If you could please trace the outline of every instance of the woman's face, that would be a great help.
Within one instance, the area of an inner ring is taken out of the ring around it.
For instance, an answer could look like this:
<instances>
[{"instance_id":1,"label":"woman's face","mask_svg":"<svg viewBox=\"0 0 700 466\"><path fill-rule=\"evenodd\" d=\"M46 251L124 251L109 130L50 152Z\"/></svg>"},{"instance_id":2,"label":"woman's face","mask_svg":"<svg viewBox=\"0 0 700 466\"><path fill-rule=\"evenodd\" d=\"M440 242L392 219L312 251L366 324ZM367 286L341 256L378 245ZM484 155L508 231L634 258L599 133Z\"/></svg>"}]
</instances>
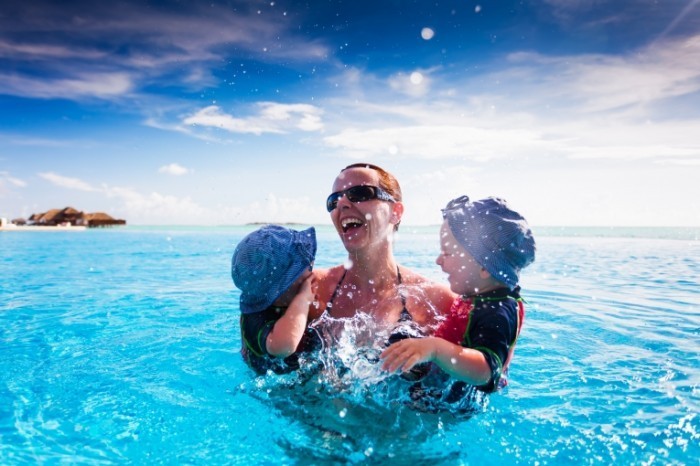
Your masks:
<instances>
[{"instance_id":1,"label":"woman's face","mask_svg":"<svg viewBox=\"0 0 700 466\"><path fill-rule=\"evenodd\" d=\"M334 225L340 237L348 251L358 250L369 245L387 241L391 236L395 225L400 221L402 206L400 202L390 202L376 199L354 203L348 200L347 196L343 196L338 201L337 206L330 214ZM343 191L354 186L368 185L376 187L380 186L378 173L374 169L364 168L351 168L340 173L333 184L332 192Z\"/></svg>"}]
</instances>

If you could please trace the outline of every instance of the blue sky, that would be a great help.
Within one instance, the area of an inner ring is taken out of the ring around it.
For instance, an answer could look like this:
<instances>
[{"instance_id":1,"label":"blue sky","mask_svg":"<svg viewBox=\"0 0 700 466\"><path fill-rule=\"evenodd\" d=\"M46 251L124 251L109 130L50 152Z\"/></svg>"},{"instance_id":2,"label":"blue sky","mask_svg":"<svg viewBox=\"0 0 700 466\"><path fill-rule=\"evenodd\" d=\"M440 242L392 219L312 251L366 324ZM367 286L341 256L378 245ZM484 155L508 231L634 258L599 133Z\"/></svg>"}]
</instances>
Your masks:
<instances>
[{"instance_id":1,"label":"blue sky","mask_svg":"<svg viewBox=\"0 0 700 466\"><path fill-rule=\"evenodd\" d=\"M347 164L362 161L377 163L397 175L402 185L406 210L403 225L438 224L443 204L459 195L504 197L534 225L593 226L700 226L700 0L402 1L230 1L114 2L5 0L0 7L0 216L13 218L68 205L86 211L104 211L135 224L179 224L222 225L264 221L330 224L324 203L337 172Z\"/></svg>"}]
</instances>

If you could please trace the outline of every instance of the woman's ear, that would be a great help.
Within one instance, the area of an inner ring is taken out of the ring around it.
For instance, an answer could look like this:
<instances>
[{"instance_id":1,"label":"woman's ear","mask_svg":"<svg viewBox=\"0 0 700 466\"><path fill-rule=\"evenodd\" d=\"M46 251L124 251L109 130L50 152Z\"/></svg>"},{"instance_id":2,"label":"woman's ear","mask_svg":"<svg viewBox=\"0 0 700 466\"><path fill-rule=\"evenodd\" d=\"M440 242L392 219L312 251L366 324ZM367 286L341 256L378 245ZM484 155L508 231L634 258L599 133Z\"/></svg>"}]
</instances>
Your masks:
<instances>
[{"instance_id":1,"label":"woman's ear","mask_svg":"<svg viewBox=\"0 0 700 466\"><path fill-rule=\"evenodd\" d=\"M394 225L398 225L401 221L402 216L404 211L404 206L402 202L395 202L391 204L392 208L392 212L390 220Z\"/></svg>"}]
</instances>

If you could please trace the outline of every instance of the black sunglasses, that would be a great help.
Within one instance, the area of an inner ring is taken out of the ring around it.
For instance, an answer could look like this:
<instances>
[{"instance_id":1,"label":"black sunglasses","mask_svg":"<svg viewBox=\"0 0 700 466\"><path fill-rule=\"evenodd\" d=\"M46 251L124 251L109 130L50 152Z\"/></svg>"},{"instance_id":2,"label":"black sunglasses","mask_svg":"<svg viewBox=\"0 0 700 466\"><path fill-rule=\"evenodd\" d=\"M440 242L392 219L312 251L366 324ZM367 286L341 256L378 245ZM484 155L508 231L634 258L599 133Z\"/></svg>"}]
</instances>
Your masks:
<instances>
[{"instance_id":1,"label":"black sunglasses","mask_svg":"<svg viewBox=\"0 0 700 466\"><path fill-rule=\"evenodd\" d=\"M326 205L328 212L332 212L337 206L339 200L345 195L349 201L354 203L367 201L377 199L390 202L395 202L393 196L381 188L373 186L362 185L358 186L354 186L345 190L333 193L327 198Z\"/></svg>"}]
</instances>

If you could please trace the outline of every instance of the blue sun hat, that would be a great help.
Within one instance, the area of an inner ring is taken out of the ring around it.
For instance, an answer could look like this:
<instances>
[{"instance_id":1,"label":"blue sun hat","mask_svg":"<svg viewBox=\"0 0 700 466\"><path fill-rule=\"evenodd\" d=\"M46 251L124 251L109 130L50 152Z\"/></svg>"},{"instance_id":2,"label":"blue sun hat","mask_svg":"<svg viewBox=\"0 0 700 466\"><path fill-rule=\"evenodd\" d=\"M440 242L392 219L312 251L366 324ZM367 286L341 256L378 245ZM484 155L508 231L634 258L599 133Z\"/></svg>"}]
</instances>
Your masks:
<instances>
[{"instance_id":1,"label":"blue sun hat","mask_svg":"<svg viewBox=\"0 0 700 466\"><path fill-rule=\"evenodd\" d=\"M520 271L535 260L536 247L533 235L526 220L519 214L508 207L505 200L493 197L470 202L468 196L462 196L449 202L444 210L442 209L443 218L447 220L450 230L460 244L492 277L513 289L518 284Z\"/></svg>"},{"instance_id":2,"label":"blue sun hat","mask_svg":"<svg viewBox=\"0 0 700 466\"><path fill-rule=\"evenodd\" d=\"M266 309L290 287L302 274L306 269L310 269L314 261L317 247L315 229L312 227L302 231L298 231L275 225L268 225L248 234L237 246L232 257L231 275L235 286L241 290L240 309L243 314L257 313Z\"/></svg>"}]
</instances>

